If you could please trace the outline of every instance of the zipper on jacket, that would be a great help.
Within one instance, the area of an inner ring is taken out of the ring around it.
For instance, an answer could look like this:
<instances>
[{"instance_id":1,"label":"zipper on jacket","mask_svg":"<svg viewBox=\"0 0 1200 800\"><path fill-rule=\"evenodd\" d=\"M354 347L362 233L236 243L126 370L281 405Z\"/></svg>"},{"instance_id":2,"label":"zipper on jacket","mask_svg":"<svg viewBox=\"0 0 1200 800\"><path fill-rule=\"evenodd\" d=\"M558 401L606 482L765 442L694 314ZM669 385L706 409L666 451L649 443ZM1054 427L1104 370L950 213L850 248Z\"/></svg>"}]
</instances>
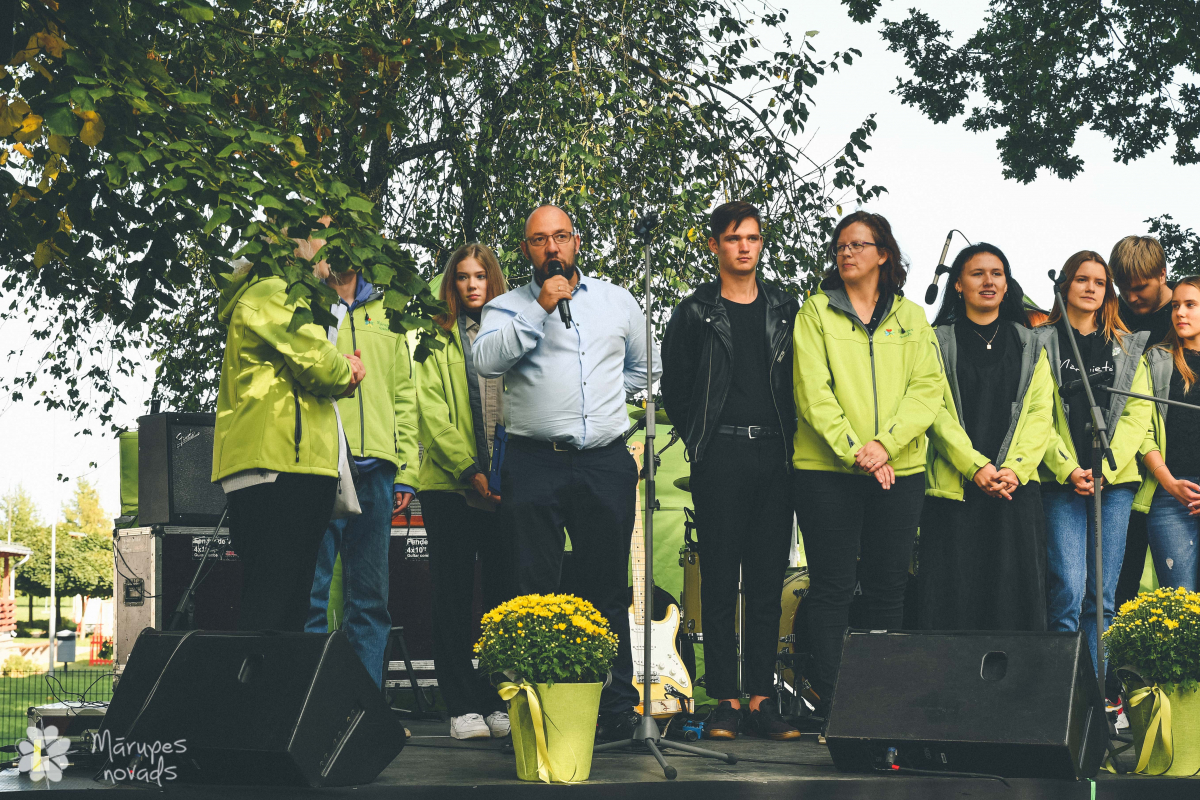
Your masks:
<instances>
[{"instance_id":1,"label":"zipper on jacket","mask_svg":"<svg viewBox=\"0 0 1200 800\"><path fill-rule=\"evenodd\" d=\"M356 392L358 401L360 420L360 456L365 458L365 435L364 404L361 386ZM352 352L357 350L356 331L353 316L353 308L348 314L352 336Z\"/></svg>"},{"instance_id":2,"label":"zipper on jacket","mask_svg":"<svg viewBox=\"0 0 1200 800\"><path fill-rule=\"evenodd\" d=\"M771 378L771 372L783 358L784 352L782 345L788 334L786 319L781 323L784 335L780 337L775 346L775 351L772 355L768 370L768 385L780 427L781 435L785 435L786 428L782 422L782 417L774 391L774 384ZM788 455L788 444L784 442L784 451L786 466L791 472L792 462Z\"/></svg>"},{"instance_id":3,"label":"zipper on jacket","mask_svg":"<svg viewBox=\"0 0 1200 800\"><path fill-rule=\"evenodd\" d=\"M710 338L709 347L709 362L706 380L705 405L702 417L702 428L699 440L702 446L705 441L704 437L707 429L707 414L711 391L711 377L713 344ZM697 453L697 461L701 460L703 456L702 451ZM714 336L714 332L710 331L710 337Z\"/></svg>"},{"instance_id":4,"label":"zipper on jacket","mask_svg":"<svg viewBox=\"0 0 1200 800\"><path fill-rule=\"evenodd\" d=\"M869 354L871 367L874 412L874 419L875 435L879 436L879 422L878 401L876 381L876 371L874 358L873 341L873 335L868 331Z\"/></svg>"},{"instance_id":5,"label":"zipper on jacket","mask_svg":"<svg viewBox=\"0 0 1200 800\"><path fill-rule=\"evenodd\" d=\"M302 432L301 411L299 403L298 390L293 383L292 391L294 399L295 411L295 425L294 436L295 458L297 464L300 460L300 444L302 437Z\"/></svg>"}]
</instances>

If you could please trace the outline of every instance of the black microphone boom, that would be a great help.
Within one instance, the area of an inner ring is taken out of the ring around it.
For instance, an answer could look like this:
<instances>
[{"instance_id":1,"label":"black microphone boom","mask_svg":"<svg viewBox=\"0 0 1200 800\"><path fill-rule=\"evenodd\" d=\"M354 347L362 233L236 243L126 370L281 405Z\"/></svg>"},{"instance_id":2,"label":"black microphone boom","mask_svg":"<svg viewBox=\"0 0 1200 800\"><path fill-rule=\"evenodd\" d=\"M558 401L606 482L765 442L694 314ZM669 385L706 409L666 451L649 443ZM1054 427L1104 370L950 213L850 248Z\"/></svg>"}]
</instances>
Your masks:
<instances>
[{"instance_id":1,"label":"black microphone boom","mask_svg":"<svg viewBox=\"0 0 1200 800\"><path fill-rule=\"evenodd\" d=\"M563 299L558 302L557 307L559 312L560 318L568 329L572 327L572 320L569 303L568 299ZM565 271L563 263L558 259L551 259L546 262L546 268L548 276L565 276Z\"/></svg>"},{"instance_id":2,"label":"black microphone boom","mask_svg":"<svg viewBox=\"0 0 1200 800\"><path fill-rule=\"evenodd\" d=\"M927 305L931 305L936 301L938 294L938 285L941 275L948 273L951 270L945 266L945 261L954 231L953 228L946 238L939 262L935 272L934 279L926 291L925 302Z\"/></svg>"}]
</instances>

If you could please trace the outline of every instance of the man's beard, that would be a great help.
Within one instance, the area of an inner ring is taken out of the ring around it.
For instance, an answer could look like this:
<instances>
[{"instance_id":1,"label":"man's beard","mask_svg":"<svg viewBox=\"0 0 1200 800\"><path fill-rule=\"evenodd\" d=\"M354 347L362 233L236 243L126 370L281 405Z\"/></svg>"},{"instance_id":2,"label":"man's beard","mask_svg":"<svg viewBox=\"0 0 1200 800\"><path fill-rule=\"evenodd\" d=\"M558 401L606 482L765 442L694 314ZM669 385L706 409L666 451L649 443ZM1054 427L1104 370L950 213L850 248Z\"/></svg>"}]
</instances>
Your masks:
<instances>
[{"instance_id":1,"label":"man's beard","mask_svg":"<svg viewBox=\"0 0 1200 800\"><path fill-rule=\"evenodd\" d=\"M535 281L540 287L548 277L550 277L546 269L546 264L555 259L548 259L543 264L541 269L534 269L534 275ZM569 282L573 279L576 273L576 267L574 263L569 263L562 258L556 259L561 262L563 266L563 275Z\"/></svg>"}]
</instances>

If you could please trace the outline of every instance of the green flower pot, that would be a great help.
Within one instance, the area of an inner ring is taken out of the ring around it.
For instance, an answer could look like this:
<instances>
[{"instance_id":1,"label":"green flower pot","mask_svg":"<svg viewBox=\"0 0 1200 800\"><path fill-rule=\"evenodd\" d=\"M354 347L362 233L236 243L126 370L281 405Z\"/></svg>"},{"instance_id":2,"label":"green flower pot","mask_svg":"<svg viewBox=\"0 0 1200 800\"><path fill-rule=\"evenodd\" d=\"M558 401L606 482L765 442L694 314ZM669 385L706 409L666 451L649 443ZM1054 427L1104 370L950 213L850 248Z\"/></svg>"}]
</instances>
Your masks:
<instances>
[{"instance_id":1,"label":"green flower pot","mask_svg":"<svg viewBox=\"0 0 1200 800\"><path fill-rule=\"evenodd\" d=\"M535 685L542 712L551 778L557 782L577 782L587 780L590 772L602 683L556 683L551 686L541 683ZM526 692L521 691L508 702L512 739L515 753L518 779L528 781L540 781L534 725Z\"/></svg>"},{"instance_id":2,"label":"green flower pot","mask_svg":"<svg viewBox=\"0 0 1200 800\"><path fill-rule=\"evenodd\" d=\"M1146 743L1146 734L1151 724L1153 701L1149 696L1136 706L1127 706L1125 710L1128 717L1140 760L1143 748L1148 746L1152 749L1144 775L1194 776L1200 773L1200 691L1183 688L1175 684L1159 684L1170 705L1170 732L1173 748L1173 757L1169 757L1164 747L1161 731L1152 742Z\"/></svg>"}]
</instances>

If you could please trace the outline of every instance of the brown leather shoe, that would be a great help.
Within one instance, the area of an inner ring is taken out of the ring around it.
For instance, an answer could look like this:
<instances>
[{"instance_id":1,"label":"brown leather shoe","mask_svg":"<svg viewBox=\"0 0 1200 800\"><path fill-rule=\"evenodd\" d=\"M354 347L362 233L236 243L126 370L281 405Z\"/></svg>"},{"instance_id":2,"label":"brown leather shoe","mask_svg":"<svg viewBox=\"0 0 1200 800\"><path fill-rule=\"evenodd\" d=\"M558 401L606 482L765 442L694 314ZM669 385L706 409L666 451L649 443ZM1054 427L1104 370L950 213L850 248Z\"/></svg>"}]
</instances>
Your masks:
<instances>
[{"instance_id":1,"label":"brown leather shoe","mask_svg":"<svg viewBox=\"0 0 1200 800\"><path fill-rule=\"evenodd\" d=\"M751 736L777 741L782 741L800 738L801 732L781 718L775 704L768 701L763 701L758 710L752 711L744 717L742 731Z\"/></svg>"},{"instance_id":2,"label":"brown leather shoe","mask_svg":"<svg viewBox=\"0 0 1200 800\"><path fill-rule=\"evenodd\" d=\"M710 712L705 728L706 737L712 739L735 739L741 722L742 710L733 708L729 701L721 701L716 709Z\"/></svg>"}]
</instances>

